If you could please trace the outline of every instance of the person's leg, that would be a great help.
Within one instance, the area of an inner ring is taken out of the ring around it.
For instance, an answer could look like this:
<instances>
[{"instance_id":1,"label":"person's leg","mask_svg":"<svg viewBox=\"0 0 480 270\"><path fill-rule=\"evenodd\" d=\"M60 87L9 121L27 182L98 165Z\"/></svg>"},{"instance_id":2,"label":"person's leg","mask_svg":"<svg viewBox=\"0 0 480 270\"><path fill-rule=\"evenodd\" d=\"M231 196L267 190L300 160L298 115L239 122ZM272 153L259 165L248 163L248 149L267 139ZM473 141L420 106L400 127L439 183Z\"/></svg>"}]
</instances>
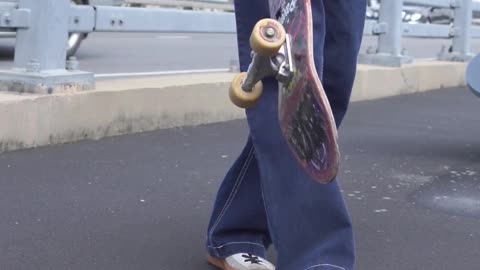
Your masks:
<instances>
[{"instance_id":1,"label":"person's leg","mask_svg":"<svg viewBox=\"0 0 480 270\"><path fill-rule=\"evenodd\" d=\"M277 119L277 99L278 95L277 84L273 79L265 80L264 94L256 108L247 111L247 118L249 123L253 144L256 163L260 172L261 189L267 212L269 228L278 252L278 270L317 269L353 269L354 262L353 239L351 224L344 202L336 182L326 185L320 185L310 179L298 165L292 156L280 132ZM239 47L241 70L246 70L250 57L248 39L251 30L258 19L268 16L268 11L255 8L256 4L260 4L258 0L239 0L236 4L237 12L243 12L243 16L236 18L238 24L247 26L239 30ZM314 9L315 27L315 44L316 62L320 75L324 69L322 53L325 33L325 15L322 2L315 0L312 4ZM338 123L346 112L341 110L342 100L334 97L330 101ZM229 251L219 256L226 256L237 251L243 252L238 244L238 250ZM238 21L250 15L256 17L247 22ZM262 231L263 236L269 234ZM245 179L254 179L247 176ZM238 224L244 224L241 220Z\"/></svg>"},{"instance_id":2,"label":"person's leg","mask_svg":"<svg viewBox=\"0 0 480 270\"><path fill-rule=\"evenodd\" d=\"M323 0L325 8L326 32L325 43L323 53L324 58L323 79L323 85L330 102L338 127L341 123L347 110L354 81L357 65L357 58L362 39L367 5L366 0Z\"/></svg>"},{"instance_id":3,"label":"person's leg","mask_svg":"<svg viewBox=\"0 0 480 270\"><path fill-rule=\"evenodd\" d=\"M352 226L338 185L336 181L326 185L319 184L311 179L304 171L295 160L282 136L276 117L278 107L276 101L278 93L275 89L277 83L268 79L265 83L264 93L258 106L248 112L248 116L255 153L260 171L263 196L265 202L270 234L278 254L277 270L330 269L353 269L354 261L354 248Z\"/></svg>"},{"instance_id":4,"label":"person's leg","mask_svg":"<svg viewBox=\"0 0 480 270\"><path fill-rule=\"evenodd\" d=\"M208 228L207 239L207 248L210 255L216 258L224 258L239 253L248 253L265 258L265 251L271 243L268 231L264 205L260 187L258 167L254 152L253 146L250 139L249 139L242 153L230 169L224 179L219 189Z\"/></svg>"},{"instance_id":5,"label":"person's leg","mask_svg":"<svg viewBox=\"0 0 480 270\"><path fill-rule=\"evenodd\" d=\"M295 160L281 134L277 119L278 111L277 100L278 94L276 81L270 79L264 81L264 92L256 108L246 111L261 177L261 182L271 236L278 253L277 270L328 269L354 269L355 257L352 225L337 182L326 185L317 184L305 173ZM362 1L356 1L360 4L353 4L355 0L313 0L312 4L314 19L314 40L316 65L320 76L326 85L331 104L338 124L343 119L351 90L348 82L341 87L332 88L332 85L340 84L344 80L349 81L353 80L352 66L344 66L348 63L356 62L356 44L347 36L356 34L362 29L363 21L347 19L349 21L357 21L357 26L348 25L349 29L342 29L346 24L339 24L340 36L329 35L336 27L335 22L328 19L330 13L337 13L340 18L356 15L366 8L361 5ZM345 51L344 61L340 63L326 60L335 58L330 56L324 60L323 56L331 51L336 42L351 42L341 46ZM326 79L333 74L329 65L338 65L338 69L346 69L349 73L337 73L337 77ZM332 1L350 2L350 9L347 4L332 5ZM330 10L326 13L323 6L324 1L330 1L328 6ZM352 8L357 8L359 12L352 12Z\"/></svg>"},{"instance_id":6,"label":"person's leg","mask_svg":"<svg viewBox=\"0 0 480 270\"><path fill-rule=\"evenodd\" d=\"M265 210L260 185L260 177L254 149L250 137L244 150L227 174L218 192L208 229L207 242L208 253L215 258L225 258L240 253L247 253L265 258L265 251L271 243L267 225ZM240 62L242 71L246 70L250 61L250 48L248 40L254 25L257 21L268 16L268 2L257 0L237 0L235 4L239 53Z\"/></svg>"}]
</instances>

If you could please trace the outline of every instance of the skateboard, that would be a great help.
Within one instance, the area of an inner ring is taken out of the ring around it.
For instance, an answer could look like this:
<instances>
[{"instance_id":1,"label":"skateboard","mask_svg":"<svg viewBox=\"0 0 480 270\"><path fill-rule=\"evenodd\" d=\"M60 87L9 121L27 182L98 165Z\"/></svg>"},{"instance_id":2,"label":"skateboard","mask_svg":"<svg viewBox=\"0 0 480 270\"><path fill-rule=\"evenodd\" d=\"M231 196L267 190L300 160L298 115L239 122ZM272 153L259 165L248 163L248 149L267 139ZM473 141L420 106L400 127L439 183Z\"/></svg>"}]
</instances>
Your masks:
<instances>
[{"instance_id":1,"label":"skateboard","mask_svg":"<svg viewBox=\"0 0 480 270\"><path fill-rule=\"evenodd\" d=\"M338 138L336 126L330 105L315 67L313 55L313 32L311 4L310 0L269 0L270 13L271 17L260 20L255 26L250 37L250 44L252 51L252 60L247 71L236 75L232 81L229 92L230 100L238 107L247 109L255 106L261 97L263 89L262 79L269 77L274 77L279 81L278 118L283 136L295 158L305 171L309 175L316 181L325 184L331 182L338 173L340 156L337 142Z\"/></svg>"},{"instance_id":2,"label":"skateboard","mask_svg":"<svg viewBox=\"0 0 480 270\"><path fill-rule=\"evenodd\" d=\"M478 97L480 97L480 54L471 60L471 61L468 65L466 74L466 78L467 84L470 90Z\"/></svg>"}]
</instances>

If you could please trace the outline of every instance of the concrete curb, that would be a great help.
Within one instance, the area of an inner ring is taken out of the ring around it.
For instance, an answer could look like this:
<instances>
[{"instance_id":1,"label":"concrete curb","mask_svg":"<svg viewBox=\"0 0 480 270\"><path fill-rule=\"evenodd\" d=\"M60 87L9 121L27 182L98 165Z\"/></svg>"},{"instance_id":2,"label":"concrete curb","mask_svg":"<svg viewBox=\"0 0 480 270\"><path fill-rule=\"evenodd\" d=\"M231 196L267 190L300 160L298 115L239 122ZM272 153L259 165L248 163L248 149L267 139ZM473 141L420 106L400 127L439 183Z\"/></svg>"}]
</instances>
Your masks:
<instances>
[{"instance_id":1,"label":"concrete curb","mask_svg":"<svg viewBox=\"0 0 480 270\"><path fill-rule=\"evenodd\" d=\"M168 128L203 124L245 118L244 112L231 104L228 98L228 86L234 74L230 73L186 75L104 81L98 81L94 91L51 95L20 95L9 93L0 93L0 141L0 152L61 143L73 142L85 139L97 139L105 137ZM388 68L359 65L352 97L352 101L367 100L448 87L465 86L466 63L434 62L422 62L398 68Z\"/></svg>"},{"instance_id":2,"label":"concrete curb","mask_svg":"<svg viewBox=\"0 0 480 270\"><path fill-rule=\"evenodd\" d=\"M465 78L467 63L453 62L424 61L406 65L401 68L394 68L359 65L352 95L352 101L359 101L375 99L399 95L426 91L451 87L466 86Z\"/></svg>"}]
</instances>

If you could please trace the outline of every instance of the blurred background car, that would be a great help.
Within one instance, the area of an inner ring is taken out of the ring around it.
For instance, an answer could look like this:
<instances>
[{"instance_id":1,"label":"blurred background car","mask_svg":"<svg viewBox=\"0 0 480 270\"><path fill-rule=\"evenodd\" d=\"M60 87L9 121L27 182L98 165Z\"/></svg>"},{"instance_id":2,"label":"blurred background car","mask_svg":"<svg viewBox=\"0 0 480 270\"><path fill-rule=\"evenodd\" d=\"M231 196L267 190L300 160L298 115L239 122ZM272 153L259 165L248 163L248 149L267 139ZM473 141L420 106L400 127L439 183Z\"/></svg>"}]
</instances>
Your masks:
<instances>
[{"instance_id":1,"label":"blurred background car","mask_svg":"<svg viewBox=\"0 0 480 270\"><path fill-rule=\"evenodd\" d=\"M453 23L454 19L454 10L449 8L427 7L413 6L405 5L402 12L402 17L404 22L409 23L421 23L440 24L449 25ZM367 8L366 15L367 19L377 20L379 16L379 12L381 4L381 0L367 0ZM479 25L480 12L474 12L474 23ZM480 1L474 0L474 2L480 2Z\"/></svg>"}]
</instances>

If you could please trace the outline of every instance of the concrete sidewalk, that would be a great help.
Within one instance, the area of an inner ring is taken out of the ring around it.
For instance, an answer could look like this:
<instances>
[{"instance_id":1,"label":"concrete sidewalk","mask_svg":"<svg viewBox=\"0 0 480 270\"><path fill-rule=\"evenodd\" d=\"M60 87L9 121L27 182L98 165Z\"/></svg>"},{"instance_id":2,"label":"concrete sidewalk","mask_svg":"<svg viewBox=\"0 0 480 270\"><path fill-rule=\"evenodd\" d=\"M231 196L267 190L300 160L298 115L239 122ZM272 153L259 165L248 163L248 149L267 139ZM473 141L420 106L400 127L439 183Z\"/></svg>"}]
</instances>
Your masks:
<instances>
[{"instance_id":1,"label":"concrete sidewalk","mask_svg":"<svg viewBox=\"0 0 480 270\"><path fill-rule=\"evenodd\" d=\"M214 195L225 172L239 152L246 138L247 130L244 119L218 124L204 125L193 128L180 128L71 144L5 153L0 156L0 261L0 269L10 270L57 269L83 270L87 269L104 270L160 270L211 269L204 261L204 235ZM340 178L342 188L355 225L359 270L397 270L414 269L433 270L478 269L480 249L480 175L480 149L479 130L480 100L464 88L452 88L370 101L354 102L340 131L343 161Z\"/></svg>"},{"instance_id":2,"label":"concrete sidewalk","mask_svg":"<svg viewBox=\"0 0 480 270\"><path fill-rule=\"evenodd\" d=\"M234 73L220 73L218 74L197 74L127 79L98 82L94 91L45 95L19 95L11 93L0 92L0 126L9 128L0 129L0 152L68 142L73 142L85 139L97 139L110 136L183 126L189 126L244 118L244 112L233 105L228 99L228 89ZM465 63L424 61L398 68L391 68L359 65L352 98L354 102L404 94L465 85Z\"/></svg>"}]
</instances>

